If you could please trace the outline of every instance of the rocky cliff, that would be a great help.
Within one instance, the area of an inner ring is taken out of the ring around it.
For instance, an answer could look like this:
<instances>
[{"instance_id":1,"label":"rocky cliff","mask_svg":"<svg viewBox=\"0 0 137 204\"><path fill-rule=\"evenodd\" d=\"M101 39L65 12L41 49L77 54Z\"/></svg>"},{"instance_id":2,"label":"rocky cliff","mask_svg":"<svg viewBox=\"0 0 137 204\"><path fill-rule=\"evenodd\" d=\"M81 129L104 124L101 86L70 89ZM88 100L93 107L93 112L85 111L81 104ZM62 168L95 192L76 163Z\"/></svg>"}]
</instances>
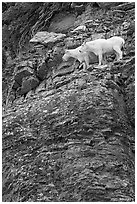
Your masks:
<instances>
[{"instance_id":1,"label":"rocky cliff","mask_svg":"<svg viewBox=\"0 0 137 204\"><path fill-rule=\"evenodd\" d=\"M135 83L135 3L79 3L75 4L67 3L23 3L3 3L3 78L2 83L3 87L3 135L2 139L3 161L2 171L3 175L3 202L45 202L49 201L70 202L129 202L134 201L135 167L135 134L134 130L135 126L135 103L134 99ZM122 60L118 62L114 61L115 55L109 55L107 59L107 65L103 67L96 67L96 59L93 58L90 67L86 73L78 63L71 59L67 62L63 62L62 57L66 48L71 49L80 46L83 42L100 38L108 38L116 35L125 38L125 43ZM79 30L75 32L72 31L80 25L86 25L86 31Z\"/></svg>"}]
</instances>

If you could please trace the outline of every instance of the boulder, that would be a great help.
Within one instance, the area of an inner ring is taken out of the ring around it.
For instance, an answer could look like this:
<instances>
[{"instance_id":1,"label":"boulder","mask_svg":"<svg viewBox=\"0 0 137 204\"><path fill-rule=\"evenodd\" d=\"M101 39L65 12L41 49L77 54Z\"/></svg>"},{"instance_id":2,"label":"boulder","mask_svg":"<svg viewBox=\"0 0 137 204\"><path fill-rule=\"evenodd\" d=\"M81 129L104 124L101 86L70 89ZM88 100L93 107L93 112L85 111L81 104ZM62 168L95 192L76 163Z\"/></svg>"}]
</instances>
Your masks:
<instances>
[{"instance_id":1,"label":"boulder","mask_svg":"<svg viewBox=\"0 0 137 204\"><path fill-rule=\"evenodd\" d=\"M38 43L40 44L47 45L51 43L56 43L60 41L66 37L66 35L61 33L57 33L51 32L50 33L46 31L43 31L39 32L35 35L34 36L30 41L30 43L38 44Z\"/></svg>"},{"instance_id":2,"label":"boulder","mask_svg":"<svg viewBox=\"0 0 137 204\"><path fill-rule=\"evenodd\" d=\"M84 25L80 25L82 26L79 26L72 31L69 32L74 33L80 31L84 31L85 33L86 29L86 26Z\"/></svg>"},{"instance_id":3,"label":"boulder","mask_svg":"<svg viewBox=\"0 0 137 204\"><path fill-rule=\"evenodd\" d=\"M36 74L39 80L41 80L41 81L45 79L48 73L48 67L46 62L43 62L41 66L37 69L37 74Z\"/></svg>"},{"instance_id":4,"label":"boulder","mask_svg":"<svg viewBox=\"0 0 137 204\"><path fill-rule=\"evenodd\" d=\"M37 87L39 83L39 80L33 76L29 77L27 77L23 78L22 85L20 91L20 95L26 94L27 93L31 90Z\"/></svg>"},{"instance_id":5,"label":"boulder","mask_svg":"<svg viewBox=\"0 0 137 204\"><path fill-rule=\"evenodd\" d=\"M62 61L62 57L64 53L64 49L62 47L56 46L54 47L53 48L53 65L54 67L58 67L59 65Z\"/></svg>"},{"instance_id":6,"label":"boulder","mask_svg":"<svg viewBox=\"0 0 137 204\"><path fill-rule=\"evenodd\" d=\"M25 67L21 70L17 71L17 72L14 76L14 80L20 85L22 85L22 80L24 77L31 76L33 73L32 69L29 68L29 67Z\"/></svg>"}]
</instances>

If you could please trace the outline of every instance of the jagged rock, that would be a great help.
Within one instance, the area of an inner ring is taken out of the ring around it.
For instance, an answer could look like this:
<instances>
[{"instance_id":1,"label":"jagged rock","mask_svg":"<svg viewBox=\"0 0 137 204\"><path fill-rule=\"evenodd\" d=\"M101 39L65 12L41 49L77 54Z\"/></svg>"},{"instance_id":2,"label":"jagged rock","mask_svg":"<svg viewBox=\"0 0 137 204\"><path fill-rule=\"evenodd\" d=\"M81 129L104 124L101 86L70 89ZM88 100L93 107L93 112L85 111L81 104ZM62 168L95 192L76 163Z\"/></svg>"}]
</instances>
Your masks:
<instances>
[{"instance_id":1,"label":"jagged rock","mask_svg":"<svg viewBox=\"0 0 137 204\"><path fill-rule=\"evenodd\" d=\"M120 93L122 92L122 89L121 88L115 81L111 80L107 80L106 84L108 88L110 88L116 90Z\"/></svg>"},{"instance_id":2,"label":"jagged rock","mask_svg":"<svg viewBox=\"0 0 137 204\"><path fill-rule=\"evenodd\" d=\"M99 26L100 24L101 23L97 23L92 20L89 20L85 22L85 24L88 29L91 28L93 30Z\"/></svg>"},{"instance_id":3,"label":"jagged rock","mask_svg":"<svg viewBox=\"0 0 137 204\"><path fill-rule=\"evenodd\" d=\"M64 85L66 89L66 85L68 85L71 81L72 80L68 77L63 76L61 77L57 77L54 79L53 80L53 84L55 89L61 88L64 89Z\"/></svg>"},{"instance_id":4,"label":"jagged rock","mask_svg":"<svg viewBox=\"0 0 137 204\"><path fill-rule=\"evenodd\" d=\"M86 26L84 25L80 25L82 26L79 26L72 31L69 32L73 33L81 31L85 31L84 32L86 31Z\"/></svg>"},{"instance_id":5,"label":"jagged rock","mask_svg":"<svg viewBox=\"0 0 137 204\"><path fill-rule=\"evenodd\" d=\"M75 70L75 66L74 65L73 66L74 60L72 64L72 61L68 61L70 62L64 62L59 66L57 71L55 73L53 77L53 78L58 77L64 76L69 74L73 72Z\"/></svg>"},{"instance_id":6,"label":"jagged rock","mask_svg":"<svg viewBox=\"0 0 137 204\"><path fill-rule=\"evenodd\" d=\"M33 73L32 69L28 68L29 67L24 67L23 69L16 72L14 76L14 80L20 85L22 85L22 80L24 77L31 76Z\"/></svg>"},{"instance_id":7,"label":"jagged rock","mask_svg":"<svg viewBox=\"0 0 137 204\"><path fill-rule=\"evenodd\" d=\"M17 90L21 85L18 83L16 82L18 81L14 81L12 85L12 89L15 90Z\"/></svg>"},{"instance_id":8,"label":"jagged rock","mask_svg":"<svg viewBox=\"0 0 137 204\"><path fill-rule=\"evenodd\" d=\"M58 55L64 53L62 51L62 47L58 46L57 46L53 48L53 56L56 57Z\"/></svg>"},{"instance_id":9,"label":"jagged rock","mask_svg":"<svg viewBox=\"0 0 137 204\"><path fill-rule=\"evenodd\" d=\"M61 48L63 47L57 46L55 47L54 45L53 50L53 54L52 52L53 56L53 59L51 63L48 65L51 67L55 67L55 70L59 65L61 62L62 64L62 57L64 53L64 49Z\"/></svg>"},{"instance_id":10,"label":"jagged rock","mask_svg":"<svg viewBox=\"0 0 137 204\"><path fill-rule=\"evenodd\" d=\"M44 56L45 49L44 45L39 44L35 44L37 45L34 45L34 49L36 49L38 53L42 56Z\"/></svg>"},{"instance_id":11,"label":"jagged rock","mask_svg":"<svg viewBox=\"0 0 137 204\"><path fill-rule=\"evenodd\" d=\"M133 126L135 127L135 86L134 79L132 83L132 80L125 90L125 95L126 109L128 116Z\"/></svg>"},{"instance_id":12,"label":"jagged rock","mask_svg":"<svg viewBox=\"0 0 137 204\"><path fill-rule=\"evenodd\" d=\"M30 43L34 43L36 44L40 43L38 44L49 45L51 43L53 44L58 42L64 39L66 36L65 34L59 33L50 32L50 33L46 31L40 31L42 32L38 32L30 41Z\"/></svg>"},{"instance_id":13,"label":"jagged rock","mask_svg":"<svg viewBox=\"0 0 137 204\"><path fill-rule=\"evenodd\" d=\"M37 69L37 73L36 76L37 76L40 81L41 79L41 81L45 79L48 73L49 69L48 65L46 64L48 63L43 62L41 66Z\"/></svg>"},{"instance_id":14,"label":"jagged rock","mask_svg":"<svg viewBox=\"0 0 137 204\"><path fill-rule=\"evenodd\" d=\"M29 61L21 61L21 62L16 64L16 66L14 70L15 73L20 70L26 67L31 68L32 70L33 66L33 62Z\"/></svg>"},{"instance_id":15,"label":"jagged rock","mask_svg":"<svg viewBox=\"0 0 137 204\"><path fill-rule=\"evenodd\" d=\"M76 61L74 64L75 59L74 58L70 58L68 61L64 61L57 67L57 71L59 71L67 67L70 67L75 66L75 70L76 69L78 68L80 64L79 61Z\"/></svg>"},{"instance_id":16,"label":"jagged rock","mask_svg":"<svg viewBox=\"0 0 137 204\"><path fill-rule=\"evenodd\" d=\"M51 76L47 78L49 79L46 80L46 90L50 90L53 89L53 78Z\"/></svg>"},{"instance_id":17,"label":"jagged rock","mask_svg":"<svg viewBox=\"0 0 137 204\"><path fill-rule=\"evenodd\" d=\"M73 37L69 37L65 39L64 40L64 41L66 48L73 47L74 43L74 38Z\"/></svg>"},{"instance_id":18,"label":"jagged rock","mask_svg":"<svg viewBox=\"0 0 137 204\"><path fill-rule=\"evenodd\" d=\"M101 38L105 38L105 33L101 31L101 33L92 34L92 40L101 39Z\"/></svg>"},{"instance_id":19,"label":"jagged rock","mask_svg":"<svg viewBox=\"0 0 137 204\"><path fill-rule=\"evenodd\" d=\"M99 8L104 9L112 9L118 6L122 6L123 2L97 2L97 3L99 7ZM94 3L96 3L95 1ZM92 2L92 4L93 4L93 3Z\"/></svg>"},{"instance_id":20,"label":"jagged rock","mask_svg":"<svg viewBox=\"0 0 137 204\"><path fill-rule=\"evenodd\" d=\"M77 38L77 39L70 37L66 38L64 41L66 50L67 49L74 49L82 44L83 43L78 41L80 40Z\"/></svg>"},{"instance_id":21,"label":"jagged rock","mask_svg":"<svg viewBox=\"0 0 137 204\"><path fill-rule=\"evenodd\" d=\"M46 90L46 80L45 80L41 83L40 84L36 89L35 92L37 95L38 93Z\"/></svg>"},{"instance_id":22,"label":"jagged rock","mask_svg":"<svg viewBox=\"0 0 137 204\"><path fill-rule=\"evenodd\" d=\"M116 6L115 9L127 11L132 9L135 8L135 2L126 2L126 3Z\"/></svg>"},{"instance_id":23,"label":"jagged rock","mask_svg":"<svg viewBox=\"0 0 137 204\"><path fill-rule=\"evenodd\" d=\"M135 22L134 22L130 24L127 31L127 36L132 36L135 32Z\"/></svg>"},{"instance_id":24,"label":"jagged rock","mask_svg":"<svg viewBox=\"0 0 137 204\"><path fill-rule=\"evenodd\" d=\"M40 81L36 78L32 76L30 77L24 77L22 81L22 85L20 91L20 95L26 94L27 93L31 90L36 88L38 86L39 82Z\"/></svg>"},{"instance_id":25,"label":"jagged rock","mask_svg":"<svg viewBox=\"0 0 137 204\"><path fill-rule=\"evenodd\" d=\"M34 91L35 90L30 90L26 95L25 99L28 99L35 95L36 95Z\"/></svg>"},{"instance_id":26,"label":"jagged rock","mask_svg":"<svg viewBox=\"0 0 137 204\"><path fill-rule=\"evenodd\" d=\"M135 65L135 56L134 56L132 57L128 60L127 60L123 66L124 70L128 71L129 73L130 69L128 69Z\"/></svg>"}]
</instances>

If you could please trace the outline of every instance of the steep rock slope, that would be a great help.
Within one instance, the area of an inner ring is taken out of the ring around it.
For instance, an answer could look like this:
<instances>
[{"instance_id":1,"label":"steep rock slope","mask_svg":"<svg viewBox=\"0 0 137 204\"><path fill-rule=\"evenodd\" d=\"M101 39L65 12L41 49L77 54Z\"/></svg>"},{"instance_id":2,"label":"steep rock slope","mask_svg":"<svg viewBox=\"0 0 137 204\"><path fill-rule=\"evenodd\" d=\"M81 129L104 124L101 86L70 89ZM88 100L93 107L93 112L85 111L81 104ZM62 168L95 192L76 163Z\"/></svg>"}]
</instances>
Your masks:
<instances>
[{"instance_id":1,"label":"steep rock slope","mask_svg":"<svg viewBox=\"0 0 137 204\"><path fill-rule=\"evenodd\" d=\"M33 77L39 78L39 86L33 91L26 93L25 99L16 93L19 96L11 103L10 97L7 106L3 106L4 111L3 118L3 201L16 202L23 201L44 201L72 201L105 202L122 201L129 202L134 201L134 91L134 69L135 65L134 50L134 43L135 39L134 28L134 3L128 3L117 5L111 3L107 5L103 4L96 5L90 4L86 4L81 14L75 16L75 21L73 21L74 16L73 12L71 17L72 25L69 21L70 30L82 24L86 25L88 29L84 32L73 33L69 32L64 32L67 36L59 42L54 42L47 45L47 47L43 46L32 45L31 49L24 53L24 57L14 59L8 67L13 68L15 73L14 80L17 78L22 85L23 77L32 77L30 73L33 72ZM108 64L103 68L97 68L92 64L87 73L79 68L79 63L73 64L73 60L66 63L62 63L62 57L65 48L74 48L80 45L85 40L90 40L102 37L108 38L114 35L118 35L123 36L126 42L124 50L124 56L122 62L113 62L113 56L108 56ZM48 32L54 32L58 28L60 33L62 24L56 21L57 15L54 20L49 23ZM42 25L35 21L35 29L38 25L38 31L41 31ZM7 81L13 77L12 71L10 72ZM20 73L18 79L17 76L18 71ZM41 77L45 72L45 78ZM18 85L14 83L14 89Z\"/></svg>"}]
</instances>

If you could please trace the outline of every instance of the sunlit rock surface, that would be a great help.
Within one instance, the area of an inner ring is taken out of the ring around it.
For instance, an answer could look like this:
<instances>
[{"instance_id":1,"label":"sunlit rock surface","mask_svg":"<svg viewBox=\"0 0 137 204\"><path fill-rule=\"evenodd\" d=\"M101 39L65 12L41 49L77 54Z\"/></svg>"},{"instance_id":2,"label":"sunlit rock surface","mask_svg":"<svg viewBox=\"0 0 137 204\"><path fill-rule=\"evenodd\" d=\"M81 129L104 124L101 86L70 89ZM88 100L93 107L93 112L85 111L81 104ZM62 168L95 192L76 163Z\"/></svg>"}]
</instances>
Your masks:
<instances>
[{"instance_id":1,"label":"sunlit rock surface","mask_svg":"<svg viewBox=\"0 0 137 204\"><path fill-rule=\"evenodd\" d=\"M30 41L30 43L41 43L45 45L49 43L54 43L58 41L59 41L67 35L61 33L57 33L49 32L51 33L44 31L41 32L38 32Z\"/></svg>"}]
</instances>

